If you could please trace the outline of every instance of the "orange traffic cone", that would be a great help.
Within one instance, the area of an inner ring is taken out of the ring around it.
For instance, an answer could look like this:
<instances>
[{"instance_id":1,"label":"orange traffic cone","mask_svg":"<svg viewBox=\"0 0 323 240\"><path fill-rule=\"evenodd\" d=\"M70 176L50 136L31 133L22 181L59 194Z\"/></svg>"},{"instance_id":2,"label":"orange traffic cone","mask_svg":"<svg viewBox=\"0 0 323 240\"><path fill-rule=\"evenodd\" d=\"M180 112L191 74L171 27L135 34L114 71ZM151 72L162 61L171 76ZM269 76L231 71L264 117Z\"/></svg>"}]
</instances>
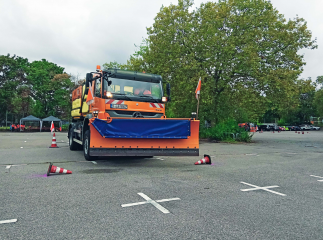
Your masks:
<instances>
[{"instance_id":1,"label":"orange traffic cone","mask_svg":"<svg viewBox=\"0 0 323 240\"><path fill-rule=\"evenodd\" d=\"M205 154L203 159L199 160L200 161L195 162L195 165L204 164L211 164L211 157L210 156Z\"/></svg>"},{"instance_id":2,"label":"orange traffic cone","mask_svg":"<svg viewBox=\"0 0 323 240\"><path fill-rule=\"evenodd\" d=\"M53 163L50 163L47 173L47 177L48 175L49 177L50 173L61 173L68 174L72 174L72 171L65 169L54 166Z\"/></svg>"},{"instance_id":3,"label":"orange traffic cone","mask_svg":"<svg viewBox=\"0 0 323 240\"><path fill-rule=\"evenodd\" d=\"M56 145L56 141L55 132L53 135L52 143L50 147L48 148L58 148L57 143Z\"/></svg>"}]
</instances>

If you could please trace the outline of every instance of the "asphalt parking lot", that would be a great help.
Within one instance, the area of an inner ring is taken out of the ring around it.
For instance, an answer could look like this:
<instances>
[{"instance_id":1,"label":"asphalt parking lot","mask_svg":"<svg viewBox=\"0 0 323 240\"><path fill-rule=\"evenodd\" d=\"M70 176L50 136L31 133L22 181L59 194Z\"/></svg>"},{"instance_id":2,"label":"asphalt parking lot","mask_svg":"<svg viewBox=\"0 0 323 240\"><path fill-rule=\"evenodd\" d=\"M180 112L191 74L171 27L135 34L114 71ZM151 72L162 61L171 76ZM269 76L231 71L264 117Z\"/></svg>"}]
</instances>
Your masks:
<instances>
[{"instance_id":1,"label":"asphalt parking lot","mask_svg":"<svg viewBox=\"0 0 323 240\"><path fill-rule=\"evenodd\" d=\"M255 133L252 143L242 143L236 144L200 142L200 157L119 158L101 159L91 162L85 160L82 151L73 152L68 149L67 133L56 133L58 148L49 148L52 138L50 133L0 133L0 239L322 239L323 233L322 223L323 175L322 159L323 147L323 131L300 134L293 132L275 132ZM53 162L55 166L71 170L71 175L66 174L46 176L49 162ZM205 153L212 156L212 165L194 165Z\"/></svg>"}]
</instances>

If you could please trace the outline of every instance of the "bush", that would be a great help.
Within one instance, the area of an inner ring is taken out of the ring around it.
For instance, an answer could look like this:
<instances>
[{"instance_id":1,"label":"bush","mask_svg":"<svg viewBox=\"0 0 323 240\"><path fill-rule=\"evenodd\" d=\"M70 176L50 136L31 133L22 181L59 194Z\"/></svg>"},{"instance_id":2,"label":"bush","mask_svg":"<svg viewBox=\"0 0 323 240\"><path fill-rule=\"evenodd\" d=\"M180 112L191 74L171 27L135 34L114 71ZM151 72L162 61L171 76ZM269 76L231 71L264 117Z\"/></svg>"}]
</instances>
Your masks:
<instances>
[{"instance_id":1,"label":"bush","mask_svg":"<svg viewBox=\"0 0 323 240\"><path fill-rule=\"evenodd\" d=\"M62 125L62 131L68 131L69 127L69 124L66 124Z\"/></svg>"},{"instance_id":2,"label":"bush","mask_svg":"<svg viewBox=\"0 0 323 240\"><path fill-rule=\"evenodd\" d=\"M10 127L0 127L0 131L9 131L10 129Z\"/></svg>"},{"instance_id":3,"label":"bush","mask_svg":"<svg viewBox=\"0 0 323 240\"><path fill-rule=\"evenodd\" d=\"M239 128L238 124L235 120L231 119L224 122L219 123L215 126L210 128L203 128L203 126L200 130L200 137L203 138L208 138L213 140L224 141L239 141L250 142L252 137L252 135L248 132L246 132L244 128Z\"/></svg>"}]
</instances>

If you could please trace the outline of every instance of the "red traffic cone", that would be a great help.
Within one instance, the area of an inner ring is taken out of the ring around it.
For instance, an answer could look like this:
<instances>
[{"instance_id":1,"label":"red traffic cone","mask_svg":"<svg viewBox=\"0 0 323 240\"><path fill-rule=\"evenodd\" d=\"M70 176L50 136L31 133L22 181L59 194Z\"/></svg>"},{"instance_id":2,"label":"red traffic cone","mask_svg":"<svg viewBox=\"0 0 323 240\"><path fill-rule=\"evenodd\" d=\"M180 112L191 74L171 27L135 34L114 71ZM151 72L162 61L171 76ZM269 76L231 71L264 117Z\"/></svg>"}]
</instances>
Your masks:
<instances>
[{"instance_id":1,"label":"red traffic cone","mask_svg":"<svg viewBox=\"0 0 323 240\"><path fill-rule=\"evenodd\" d=\"M263 130L261 130L261 133L263 133Z\"/></svg>"},{"instance_id":2,"label":"red traffic cone","mask_svg":"<svg viewBox=\"0 0 323 240\"><path fill-rule=\"evenodd\" d=\"M211 157L210 156L205 154L203 159L199 160L200 161L195 162L195 165L204 164L211 164Z\"/></svg>"},{"instance_id":3,"label":"red traffic cone","mask_svg":"<svg viewBox=\"0 0 323 240\"><path fill-rule=\"evenodd\" d=\"M58 148L57 143L56 145L56 141L55 132L53 135L52 143L50 147L48 148Z\"/></svg>"},{"instance_id":4,"label":"red traffic cone","mask_svg":"<svg viewBox=\"0 0 323 240\"><path fill-rule=\"evenodd\" d=\"M297 131L294 132L297 133Z\"/></svg>"},{"instance_id":5,"label":"red traffic cone","mask_svg":"<svg viewBox=\"0 0 323 240\"><path fill-rule=\"evenodd\" d=\"M297 133L300 134L300 132Z\"/></svg>"},{"instance_id":6,"label":"red traffic cone","mask_svg":"<svg viewBox=\"0 0 323 240\"><path fill-rule=\"evenodd\" d=\"M302 134L304 134L304 131L302 131Z\"/></svg>"},{"instance_id":7,"label":"red traffic cone","mask_svg":"<svg viewBox=\"0 0 323 240\"><path fill-rule=\"evenodd\" d=\"M54 166L53 163L50 163L47 173L47 177L48 175L49 177L50 173L61 173L68 174L72 174L72 171L58 167Z\"/></svg>"}]
</instances>

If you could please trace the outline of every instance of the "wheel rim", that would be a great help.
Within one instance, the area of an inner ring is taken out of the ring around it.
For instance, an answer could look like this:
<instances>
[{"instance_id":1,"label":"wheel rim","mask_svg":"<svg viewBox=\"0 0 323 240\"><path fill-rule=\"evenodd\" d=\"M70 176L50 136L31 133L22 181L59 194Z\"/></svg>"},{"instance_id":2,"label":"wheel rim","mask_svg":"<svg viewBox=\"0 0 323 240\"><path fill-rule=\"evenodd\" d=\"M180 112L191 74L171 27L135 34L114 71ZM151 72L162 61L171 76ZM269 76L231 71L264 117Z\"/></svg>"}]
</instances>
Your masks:
<instances>
[{"instance_id":1,"label":"wheel rim","mask_svg":"<svg viewBox=\"0 0 323 240\"><path fill-rule=\"evenodd\" d=\"M87 156L88 154L88 138L86 138L84 144L84 151Z\"/></svg>"}]
</instances>

